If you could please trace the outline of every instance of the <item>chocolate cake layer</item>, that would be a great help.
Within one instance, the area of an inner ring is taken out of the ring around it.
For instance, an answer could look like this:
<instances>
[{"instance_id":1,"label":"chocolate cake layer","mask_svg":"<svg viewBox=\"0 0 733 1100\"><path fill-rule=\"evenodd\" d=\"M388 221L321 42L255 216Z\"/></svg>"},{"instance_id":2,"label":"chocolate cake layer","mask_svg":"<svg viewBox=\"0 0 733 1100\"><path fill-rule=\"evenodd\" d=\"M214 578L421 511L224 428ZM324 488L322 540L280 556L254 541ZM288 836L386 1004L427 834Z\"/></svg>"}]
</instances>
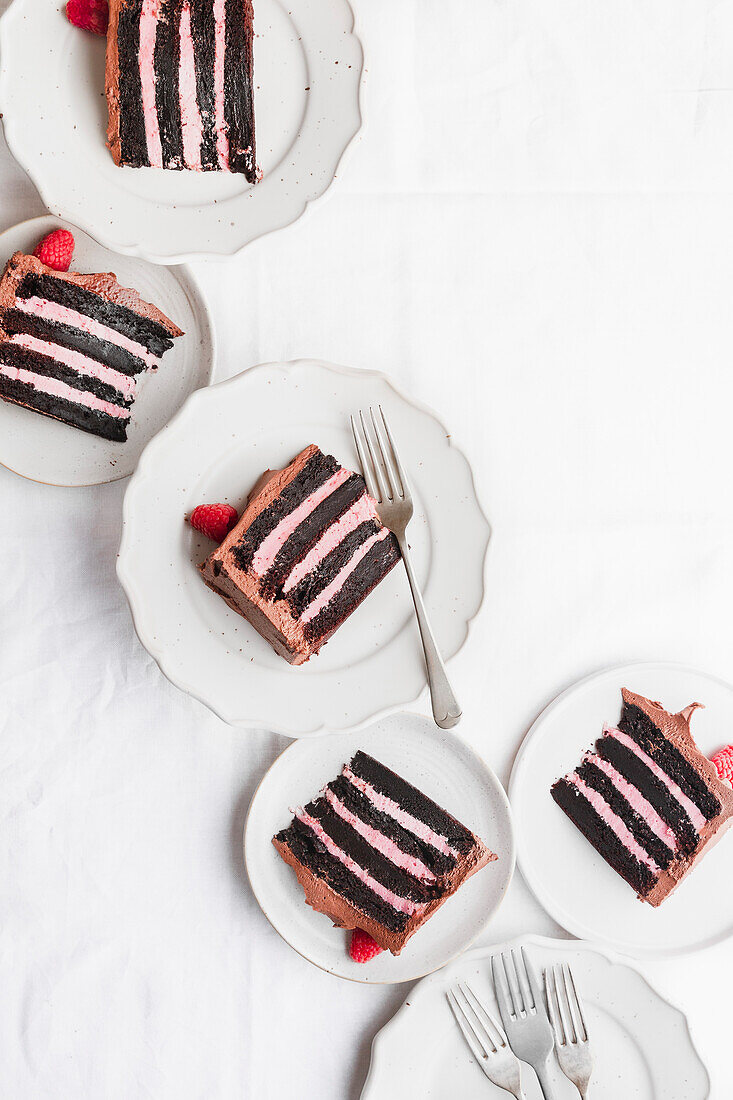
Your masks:
<instances>
[{"instance_id":1,"label":"chocolate cake layer","mask_svg":"<svg viewBox=\"0 0 733 1100\"><path fill-rule=\"evenodd\" d=\"M71 325L45 319L36 314L30 314L19 309L9 309L3 316L3 329L7 335L27 334L69 350L79 351L86 357L107 365L124 374L133 375L141 373L147 369L145 361L132 353L125 348Z\"/></svg>"},{"instance_id":2,"label":"chocolate cake layer","mask_svg":"<svg viewBox=\"0 0 733 1100\"><path fill-rule=\"evenodd\" d=\"M573 782L564 779L556 783L552 789L553 798L611 867L625 879L641 897L646 897L652 888L656 880L654 871L635 857L621 839L582 795L578 788Z\"/></svg>"},{"instance_id":3,"label":"chocolate cake layer","mask_svg":"<svg viewBox=\"0 0 733 1100\"><path fill-rule=\"evenodd\" d=\"M633 837L659 867L667 868L674 857L674 849L656 834L641 814L635 810L631 802L600 767L593 763L593 758L589 757L575 772L588 787L598 792L615 814L622 818Z\"/></svg>"},{"instance_id":4,"label":"chocolate cake layer","mask_svg":"<svg viewBox=\"0 0 733 1100\"><path fill-rule=\"evenodd\" d=\"M362 832L337 812L327 800L320 799L305 806L305 811L319 823L325 834L349 859L359 865L377 882L400 898L420 904L426 903L434 894L420 878L404 870L384 856L366 840Z\"/></svg>"},{"instance_id":5,"label":"chocolate cake layer","mask_svg":"<svg viewBox=\"0 0 733 1100\"><path fill-rule=\"evenodd\" d=\"M66 423L89 433L94 434L113 442L122 442L126 441L127 420L118 419L62 398L40 392L32 386L23 384L0 374L0 398Z\"/></svg>"},{"instance_id":6,"label":"chocolate cake layer","mask_svg":"<svg viewBox=\"0 0 733 1100\"><path fill-rule=\"evenodd\" d=\"M197 46L195 53L197 96L202 122L201 153L201 166L204 171L218 170L219 164L216 135L216 100L214 74L216 61L216 24L212 3L195 3L191 11L193 33Z\"/></svg>"},{"instance_id":7,"label":"chocolate cake layer","mask_svg":"<svg viewBox=\"0 0 733 1100\"><path fill-rule=\"evenodd\" d=\"M136 168L150 166L176 170L227 171L243 175L252 184L259 179L255 150L253 74L253 9L251 0L110 0L106 72L106 88L109 114L108 145L116 163Z\"/></svg>"},{"instance_id":8,"label":"chocolate cake layer","mask_svg":"<svg viewBox=\"0 0 733 1100\"><path fill-rule=\"evenodd\" d=\"M250 182L256 181L257 171L255 156L253 89L253 36L252 31L254 14L251 0L226 0L226 47L224 77L225 91L224 106L229 148L229 171L243 173Z\"/></svg>"},{"instance_id":9,"label":"chocolate cake layer","mask_svg":"<svg viewBox=\"0 0 733 1100\"><path fill-rule=\"evenodd\" d=\"M622 714L618 729L607 728L576 770L552 786L552 797L609 864L633 886L640 897L656 907L667 897L733 821L733 790L720 779L712 763L697 749L689 729L690 717L699 704L693 704L678 714L669 714L660 705L624 689Z\"/></svg>"},{"instance_id":10,"label":"chocolate cake layer","mask_svg":"<svg viewBox=\"0 0 733 1100\"><path fill-rule=\"evenodd\" d=\"M302 616L305 626L306 639L310 642L325 642L376 586L382 578L400 559L400 551L393 537L384 536L378 530L364 541L354 555L353 561L363 548L371 547L344 580L335 594L315 617L307 620L308 607ZM334 581L322 591L327 592L349 568L350 563L346 563Z\"/></svg>"},{"instance_id":11,"label":"chocolate cake layer","mask_svg":"<svg viewBox=\"0 0 733 1100\"><path fill-rule=\"evenodd\" d=\"M180 330L168 320L136 312L134 308L108 297L104 293L73 281L73 275L62 278L57 274L39 274L30 271L22 280L17 290L19 299L37 298L55 303L103 324L124 337L142 346L155 356L160 356L173 346L173 337L181 335ZM87 280L94 277L76 277Z\"/></svg>"},{"instance_id":12,"label":"chocolate cake layer","mask_svg":"<svg viewBox=\"0 0 733 1100\"><path fill-rule=\"evenodd\" d=\"M684 808L671 792L669 788L640 757L609 732L596 742L595 750L599 757L613 765L618 773L639 790L643 790L647 800L663 820L673 831L678 848L687 855L693 853L698 845L699 838L696 830Z\"/></svg>"},{"instance_id":13,"label":"chocolate cake layer","mask_svg":"<svg viewBox=\"0 0 733 1100\"><path fill-rule=\"evenodd\" d=\"M112 274L85 275L50 271L37 258L17 252L8 263L0 283L0 366L2 398L117 442L124 442L136 393L136 376L158 364L158 359L182 332L154 306L143 301L135 291L120 286Z\"/></svg>"},{"instance_id":14,"label":"chocolate cake layer","mask_svg":"<svg viewBox=\"0 0 733 1100\"><path fill-rule=\"evenodd\" d=\"M707 820L711 820L720 810L720 801L709 789L695 768L683 754L654 724L650 717L638 706L624 701L619 727L621 731L628 734L660 767L666 773L674 779L685 793L698 807Z\"/></svg>"},{"instance_id":15,"label":"chocolate cake layer","mask_svg":"<svg viewBox=\"0 0 733 1100\"><path fill-rule=\"evenodd\" d=\"M358 751L350 762L350 769L359 781L383 796L398 804L433 832L446 837L446 847L458 853L467 852L475 842L474 834L445 810L397 774L366 753Z\"/></svg>"},{"instance_id":16,"label":"chocolate cake layer","mask_svg":"<svg viewBox=\"0 0 733 1100\"><path fill-rule=\"evenodd\" d=\"M160 0L156 29L154 51L155 89L155 102L163 168L180 170L184 167L184 157L179 76L181 65L181 36L180 23L181 7L180 0Z\"/></svg>"},{"instance_id":17,"label":"chocolate cake layer","mask_svg":"<svg viewBox=\"0 0 733 1100\"><path fill-rule=\"evenodd\" d=\"M279 833L275 839L278 843L288 848L300 863L311 872L314 877L323 878L332 889L356 908L385 926L390 932L401 932L407 924L409 914L397 911L360 880L337 858L329 853L326 847L307 826L296 819L289 828Z\"/></svg>"},{"instance_id":18,"label":"chocolate cake layer","mask_svg":"<svg viewBox=\"0 0 733 1100\"><path fill-rule=\"evenodd\" d=\"M128 395L112 384L91 376L86 376L82 374L54 358L6 341L0 343L0 363L50 379L57 379L72 388L93 394L101 400L125 408L132 403L132 395Z\"/></svg>"},{"instance_id":19,"label":"chocolate cake layer","mask_svg":"<svg viewBox=\"0 0 733 1100\"><path fill-rule=\"evenodd\" d=\"M473 833L416 788L366 754L359 752L336 779L330 782L319 797L296 812L291 824L272 839L283 859L292 866L304 889L308 904L327 915L339 926L365 929L382 946L397 955L410 937L469 876L496 858ZM363 773L372 776L386 794L363 778Z\"/></svg>"},{"instance_id":20,"label":"chocolate cake layer","mask_svg":"<svg viewBox=\"0 0 733 1100\"><path fill-rule=\"evenodd\" d=\"M327 785L326 798L337 799L353 818L361 822L365 828L377 830L390 840L410 859L422 864L425 868L424 879L430 881L445 875L455 867L457 857L439 851L428 843L406 829L387 813L379 810L361 791L342 774Z\"/></svg>"},{"instance_id":21,"label":"chocolate cake layer","mask_svg":"<svg viewBox=\"0 0 733 1100\"><path fill-rule=\"evenodd\" d=\"M363 480L354 474L333 493L328 496L296 529L286 541L276 557L273 565L265 577L265 585L269 593L283 597L282 586L297 562L303 558L324 534L359 498L364 492Z\"/></svg>"},{"instance_id":22,"label":"chocolate cake layer","mask_svg":"<svg viewBox=\"0 0 733 1100\"><path fill-rule=\"evenodd\" d=\"M119 147L118 163L138 167L149 164L142 94L142 84L139 64L134 63L140 54L140 21L144 0L131 0L115 5L114 0L110 5L109 47L111 37L120 63L116 66L117 140ZM114 30L112 25L116 14Z\"/></svg>"},{"instance_id":23,"label":"chocolate cake layer","mask_svg":"<svg viewBox=\"0 0 733 1100\"><path fill-rule=\"evenodd\" d=\"M358 548L374 535L379 533L380 528L376 521L370 519L365 521L347 535L323 560L320 564L289 592L287 599L294 614L300 615L310 603L328 587L351 559Z\"/></svg>"},{"instance_id":24,"label":"chocolate cake layer","mask_svg":"<svg viewBox=\"0 0 733 1100\"><path fill-rule=\"evenodd\" d=\"M319 649L400 559L399 548L395 538L382 524L362 477L342 467L333 456L325 455L313 444L282 470L266 473L253 492L239 523L201 568L206 583L226 599L230 606L249 619L281 655L294 664L301 664Z\"/></svg>"},{"instance_id":25,"label":"chocolate cake layer","mask_svg":"<svg viewBox=\"0 0 733 1100\"><path fill-rule=\"evenodd\" d=\"M257 549L268 535L289 515L293 514L296 508L319 488L327 483L340 468L336 459L317 450L309 459L303 468L284 488L274 501L258 515L237 544L233 552L236 562L240 568L245 569L249 567Z\"/></svg>"}]
</instances>

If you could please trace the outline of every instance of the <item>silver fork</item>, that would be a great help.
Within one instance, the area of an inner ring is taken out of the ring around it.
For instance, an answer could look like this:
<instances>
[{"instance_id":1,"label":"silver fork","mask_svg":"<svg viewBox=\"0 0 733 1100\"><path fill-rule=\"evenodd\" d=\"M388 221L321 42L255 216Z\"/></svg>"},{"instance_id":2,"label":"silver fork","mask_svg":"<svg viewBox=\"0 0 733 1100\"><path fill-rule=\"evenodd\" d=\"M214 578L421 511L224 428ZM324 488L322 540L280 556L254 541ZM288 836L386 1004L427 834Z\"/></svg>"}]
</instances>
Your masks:
<instances>
[{"instance_id":1,"label":"silver fork","mask_svg":"<svg viewBox=\"0 0 733 1100\"><path fill-rule=\"evenodd\" d=\"M497 999L505 1031L511 1046L518 1058L530 1064L537 1075L545 1100L555 1100L556 1094L550 1075L550 1059L554 1045L552 1028L542 998L540 985L535 971L522 946L519 959L513 949L491 957L491 965Z\"/></svg>"},{"instance_id":2,"label":"silver fork","mask_svg":"<svg viewBox=\"0 0 733 1100\"><path fill-rule=\"evenodd\" d=\"M383 524L394 533L399 545L409 581L424 651L434 719L439 728L449 729L458 724L462 713L448 680L447 673L432 631L412 563L406 535L406 528L413 515L413 502L407 479L383 410L379 405L380 424L371 406L369 410L372 431L370 433L363 411L358 412L358 424L351 415L351 425L358 454L368 491L375 499L379 516Z\"/></svg>"},{"instance_id":3,"label":"silver fork","mask_svg":"<svg viewBox=\"0 0 733 1100\"><path fill-rule=\"evenodd\" d=\"M560 1067L585 1100L592 1071L592 1056L583 1007L568 963L544 971L545 986L548 1008L554 1032L556 1053Z\"/></svg>"},{"instance_id":4,"label":"silver fork","mask_svg":"<svg viewBox=\"0 0 733 1100\"><path fill-rule=\"evenodd\" d=\"M467 983L459 983L445 994L460 1029L480 1068L488 1079L520 1100L524 1100L524 1093L521 1086L521 1074L520 1063L512 1051L500 1026L491 1016Z\"/></svg>"}]
</instances>

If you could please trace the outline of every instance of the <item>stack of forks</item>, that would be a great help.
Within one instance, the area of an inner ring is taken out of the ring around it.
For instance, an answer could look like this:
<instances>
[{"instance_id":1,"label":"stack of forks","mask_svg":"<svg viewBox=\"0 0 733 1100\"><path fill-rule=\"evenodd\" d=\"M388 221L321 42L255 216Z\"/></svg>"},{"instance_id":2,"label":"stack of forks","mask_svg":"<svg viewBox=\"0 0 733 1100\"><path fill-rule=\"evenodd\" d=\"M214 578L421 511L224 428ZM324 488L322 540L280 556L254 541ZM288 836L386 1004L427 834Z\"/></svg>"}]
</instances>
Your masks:
<instances>
[{"instance_id":1,"label":"stack of forks","mask_svg":"<svg viewBox=\"0 0 733 1100\"><path fill-rule=\"evenodd\" d=\"M459 983L447 993L448 1001L463 1035L484 1074L495 1084L520 1100L524 1100L520 1062L528 1063L535 1071L545 1100L557 1100L550 1067L553 1051L562 1070L585 1100L592 1071L592 1058L585 1013L568 963L551 966L544 971L544 995L534 968L523 947L517 953L514 949L491 957L491 967L497 1001L504 1028L495 1020L466 983Z\"/></svg>"}]
</instances>

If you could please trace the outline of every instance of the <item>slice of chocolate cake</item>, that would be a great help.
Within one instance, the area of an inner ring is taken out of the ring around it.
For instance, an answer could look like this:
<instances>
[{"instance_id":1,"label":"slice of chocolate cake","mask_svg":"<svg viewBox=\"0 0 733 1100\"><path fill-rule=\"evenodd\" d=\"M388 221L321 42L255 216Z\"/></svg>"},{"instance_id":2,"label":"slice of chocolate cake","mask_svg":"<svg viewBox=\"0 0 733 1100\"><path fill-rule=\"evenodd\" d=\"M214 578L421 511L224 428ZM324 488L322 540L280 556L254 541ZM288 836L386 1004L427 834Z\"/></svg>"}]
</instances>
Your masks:
<instances>
[{"instance_id":1,"label":"slice of chocolate cake","mask_svg":"<svg viewBox=\"0 0 733 1100\"><path fill-rule=\"evenodd\" d=\"M361 750L315 800L296 812L290 825L272 838L277 851L295 871L309 905L331 918L337 927L364 929L382 947L398 955L408 940L470 876L496 858L477 836L419 790Z\"/></svg>"},{"instance_id":2,"label":"slice of chocolate cake","mask_svg":"<svg viewBox=\"0 0 733 1100\"><path fill-rule=\"evenodd\" d=\"M0 397L114 442L125 441L136 389L136 376L157 365L160 358L182 332L154 306L142 300L136 291L120 286L113 274L82 274L53 271L35 257L16 252L8 263L0 283Z\"/></svg>"},{"instance_id":3,"label":"slice of chocolate cake","mask_svg":"<svg viewBox=\"0 0 733 1100\"><path fill-rule=\"evenodd\" d=\"M255 487L239 523L201 567L205 582L255 627L280 655L296 666L303 663L318 650L401 558L396 539L380 522L374 500L368 495L363 477L341 466L333 456L323 454L315 445L308 446L285 469L267 472Z\"/></svg>"},{"instance_id":4,"label":"slice of chocolate cake","mask_svg":"<svg viewBox=\"0 0 733 1100\"><path fill-rule=\"evenodd\" d=\"M221 171L243 174L251 184L259 179L255 150L253 89L253 0L110 0L106 69L106 90L108 105L108 145L116 164L134 167L152 166L178 170Z\"/></svg>"},{"instance_id":5,"label":"slice of chocolate cake","mask_svg":"<svg viewBox=\"0 0 733 1100\"><path fill-rule=\"evenodd\" d=\"M622 713L618 728L606 728L592 752L587 752L577 770L552 785L552 797L603 857L636 891L640 899L658 907L730 825L733 818L733 790L719 778L715 766L699 751L690 732L690 717L699 704L693 703L678 714L668 714L661 705L624 689Z\"/></svg>"}]
</instances>

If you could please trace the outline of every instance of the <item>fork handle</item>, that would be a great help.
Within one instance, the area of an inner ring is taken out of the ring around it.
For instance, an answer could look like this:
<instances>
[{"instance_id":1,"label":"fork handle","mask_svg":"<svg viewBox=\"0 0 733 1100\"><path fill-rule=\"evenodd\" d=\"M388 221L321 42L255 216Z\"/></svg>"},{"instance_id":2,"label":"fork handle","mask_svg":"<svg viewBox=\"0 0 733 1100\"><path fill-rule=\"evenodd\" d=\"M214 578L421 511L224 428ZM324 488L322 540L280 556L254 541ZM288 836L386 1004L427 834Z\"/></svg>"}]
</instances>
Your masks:
<instances>
[{"instance_id":1,"label":"fork handle","mask_svg":"<svg viewBox=\"0 0 733 1100\"><path fill-rule=\"evenodd\" d=\"M539 1063L534 1067L540 1085L544 1100L557 1100L557 1094L554 1083L551 1078L549 1067L549 1060L543 1064Z\"/></svg>"},{"instance_id":2,"label":"fork handle","mask_svg":"<svg viewBox=\"0 0 733 1100\"><path fill-rule=\"evenodd\" d=\"M456 726L460 720L462 712L449 682L446 670L431 628L417 579L414 572L406 536L402 535L398 539L413 598L420 633L423 645L434 720L438 726L444 729L450 729Z\"/></svg>"}]
</instances>

